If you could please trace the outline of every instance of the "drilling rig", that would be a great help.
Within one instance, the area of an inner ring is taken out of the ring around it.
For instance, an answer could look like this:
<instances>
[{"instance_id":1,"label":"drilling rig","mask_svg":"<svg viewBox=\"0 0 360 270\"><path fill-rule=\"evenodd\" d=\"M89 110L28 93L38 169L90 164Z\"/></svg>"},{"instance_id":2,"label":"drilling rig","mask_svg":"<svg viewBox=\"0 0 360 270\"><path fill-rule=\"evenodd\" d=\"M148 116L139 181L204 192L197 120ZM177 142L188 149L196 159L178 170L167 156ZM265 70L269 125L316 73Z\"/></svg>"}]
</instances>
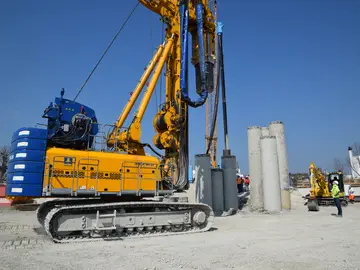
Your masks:
<instances>
[{"instance_id":1,"label":"drilling rig","mask_svg":"<svg viewBox=\"0 0 360 270\"><path fill-rule=\"evenodd\" d=\"M125 107L114 125L107 125L98 123L95 111L91 108L74 100L66 99L64 90L44 111L43 118L48 119L46 128L23 127L14 132L11 142L11 151L7 181L6 194L11 197L54 198L41 204L37 211L37 219L52 240L57 243L120 238L151 234L180 234L206 231L211 228L214 214L210 206L200 203L191 203L173 195L177 191L182 191L188 188L189 131L188 126L188 107L199 107L206 103L208 95L214 88L214 63L217 52L215 48L216 31L221 32L222 28L217 28L213 13L209 8L207 0L138 0L142 5L161 16L167 27L165 40L158 48L139 81ZM164 66L166 71L166 100L153 120L154 131L153 145L165 153L160 155L150 144L141 142L141 123L151 97ZM188 45L190 36L192 40L192 63L195 67L197 100L191 99L188 90ZM147 83L147 87L135 115L127 128L124 124ZM147 146L153 151L157 157L144 154Z\"/></svg>"}]
</instances>

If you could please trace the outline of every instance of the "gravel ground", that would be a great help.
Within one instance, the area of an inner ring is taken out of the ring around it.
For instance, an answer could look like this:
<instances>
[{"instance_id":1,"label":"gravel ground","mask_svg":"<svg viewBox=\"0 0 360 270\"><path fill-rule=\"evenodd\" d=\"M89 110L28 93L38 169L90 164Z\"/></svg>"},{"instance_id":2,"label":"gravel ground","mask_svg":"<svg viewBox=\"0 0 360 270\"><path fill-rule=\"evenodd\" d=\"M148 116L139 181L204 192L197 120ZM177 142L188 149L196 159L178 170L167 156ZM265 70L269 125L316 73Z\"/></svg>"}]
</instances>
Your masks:
<instances>
[{"instance_id":1,"label":"gravel ground","mask_svg":"<svg viewBox=\"0 0 360 270\"><path fill-rule=\"evenodd\" d=\"M360 204L350 205L343 209L344 217L339 219L330 214L335 212L335 207L322 207L320 212L308 212L299 194L293 192L292 197L293 210L277 215L272 215L249 212L246 207L236 215L228 217L216 218L214 224L215 230L209 232L178 236L166 236L151 238L106 242L98 242L78 244L55 244L49 241L38 227L34 211L23 212L0 209L0 269L108 269L267 269L360 269L360 231L358 227L360 220Z\"/></svg>"}]
</instances>

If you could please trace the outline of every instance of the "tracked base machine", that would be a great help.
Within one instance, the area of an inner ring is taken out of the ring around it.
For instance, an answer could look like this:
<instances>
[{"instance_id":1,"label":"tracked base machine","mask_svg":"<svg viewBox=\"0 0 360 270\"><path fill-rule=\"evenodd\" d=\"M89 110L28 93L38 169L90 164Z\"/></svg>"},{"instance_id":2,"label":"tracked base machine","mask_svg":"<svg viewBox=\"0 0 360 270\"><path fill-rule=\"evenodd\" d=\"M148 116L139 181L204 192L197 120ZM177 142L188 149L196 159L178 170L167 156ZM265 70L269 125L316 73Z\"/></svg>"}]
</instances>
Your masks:
<instances>
[{"instance_id":1,"label":"tracked base machine","mask_svg":"<svg viewBox=\"0 0 360 270\"><path fill-rule=\"evenodd\" d=\"M334 206L335 204L333 199L331 195L331 189L333 181L337 180L339 184L340 194L340 201L343 206L347 206L348 202L344 194L344 188L343 175L341 171L329 173L327 179L324 174L320 170L320 169L316 167L314 163L311 163L309 170L310 172L310 177L311 189L309 194L303 197L307 200L306 204L309 211L319 211L319 206Z\"/></svg>"},{"instance_id":2,"label":"tracked base machine","mask_svg":"<svg viewBox=\"0 0 360 270\"><path fill-rule=\"evenodd\" d=\"M157 1L139 0L143 5L152 11L158 13L167 24L166 39L158 48L115 125L99 125L93 109L75 101L64 98L64 90L45 111L43 117L48 119L46 128L22 128L13 133L6 192L8 196L41 198L56 198L40 205L37 212L37 217L49 236L56 242L66 242L160 234L174 234L206 231L212 227L213 211L209 205L198 203L189 203L184 199L173 196L174 192L188 189L188 105L195 108L205 104L208 93L214 89L213 69L215 58L215 21L206 1ZM149 144L141 142L141 122L154 89L164 66L166 66L166 100L152 122L156 133L152 143L165 153L160 154ZM198 100L191 100L187 92L188 46L189 32L193 40L192 59L195 69ZM136 114L126 129L124 123L146 83L153 72ZM144 148L150 148L158 157L146 155Z\"/></svg>"}]
</instances>

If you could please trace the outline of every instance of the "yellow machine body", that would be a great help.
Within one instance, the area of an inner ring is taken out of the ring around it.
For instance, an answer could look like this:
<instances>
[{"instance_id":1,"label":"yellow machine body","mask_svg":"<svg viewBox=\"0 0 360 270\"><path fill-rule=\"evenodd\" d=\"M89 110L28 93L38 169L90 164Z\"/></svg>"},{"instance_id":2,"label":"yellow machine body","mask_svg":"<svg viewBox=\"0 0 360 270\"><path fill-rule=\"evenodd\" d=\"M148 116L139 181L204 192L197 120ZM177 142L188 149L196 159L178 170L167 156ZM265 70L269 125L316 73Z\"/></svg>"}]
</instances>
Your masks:
<instances>
[{"instance_id":1,"label":"yellow machine body","mask_svg":"<svg viewBox=\"0 0 360 270\"><path fill-rule=\"evenodd\" d=\"M46 163L43 187L45 191L52 191L57 190L64 193L73 192L94 193L98 194L105 193L119 193L121 192L138 194L142 191L149 192L159 190L161 177L159 168L160 164L159 160L155 157L151 156L141 156L124 154L109 152L85 151L73 150L57 148L49 148L46 153Z\"/></svg>"}]
</instances>

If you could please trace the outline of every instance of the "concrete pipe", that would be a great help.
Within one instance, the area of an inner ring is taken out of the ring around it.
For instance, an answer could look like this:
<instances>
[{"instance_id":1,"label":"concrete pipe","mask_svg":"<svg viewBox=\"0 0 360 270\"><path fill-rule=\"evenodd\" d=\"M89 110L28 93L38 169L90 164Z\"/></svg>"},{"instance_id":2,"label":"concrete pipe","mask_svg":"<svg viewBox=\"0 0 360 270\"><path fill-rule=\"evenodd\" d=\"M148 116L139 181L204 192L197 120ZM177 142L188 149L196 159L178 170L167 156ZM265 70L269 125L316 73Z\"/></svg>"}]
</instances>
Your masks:
<instances>
[{"instance_id":1,"label":"concrete pipe","mask_svg":"<svg viewBox=\"0 0 360 270\"><path fill-rule=\"evenodd\" d=\"M288 163L286 145L284 131L284 126L283 122L279 121L274 121L269 124L270 135L276 137L277 149L279 168L280 183L282 203L282 208L290 210L291 208L290 185L289 173L288 168Z\"/></svg>"},{"instance_id":2,"label":"concrete pipe","mask_svg":"<svg viewBox=\"0 0 360 270\"><path fill-rule=\"evenodd\" d=\"M249 173L251 181L250 184L250 206L252 210L263 210L263 196L262 179L261 156L260 142L260 138L262 134L262 127L254 126L252 127L248 127L248 153Z\"/></svg>"},{"instance_id":3,"label":"concrete pipe","mask_svg":"<svg viewBox=\"0 0 360 270\"><path fill-rule=\"evenodd\" d=\"M282 208L281 203L281 197L279 177L279 171L277 151L276 136L262 136L260 140L261 150L262 168L263 176L262 174L264 195L264 210L271 212L280 212Z\"/></svg>"},{"instance_id":4,"label":"concrete pipe","mask_svg":"<svg viewBox=\"0 0 360 270\"><path fill-rule=\"evenodd\" d=\"M269 128L267 127L261 127L261 130L262 136L269 136L270 134Z\"/></svg>"}]
</instances>

